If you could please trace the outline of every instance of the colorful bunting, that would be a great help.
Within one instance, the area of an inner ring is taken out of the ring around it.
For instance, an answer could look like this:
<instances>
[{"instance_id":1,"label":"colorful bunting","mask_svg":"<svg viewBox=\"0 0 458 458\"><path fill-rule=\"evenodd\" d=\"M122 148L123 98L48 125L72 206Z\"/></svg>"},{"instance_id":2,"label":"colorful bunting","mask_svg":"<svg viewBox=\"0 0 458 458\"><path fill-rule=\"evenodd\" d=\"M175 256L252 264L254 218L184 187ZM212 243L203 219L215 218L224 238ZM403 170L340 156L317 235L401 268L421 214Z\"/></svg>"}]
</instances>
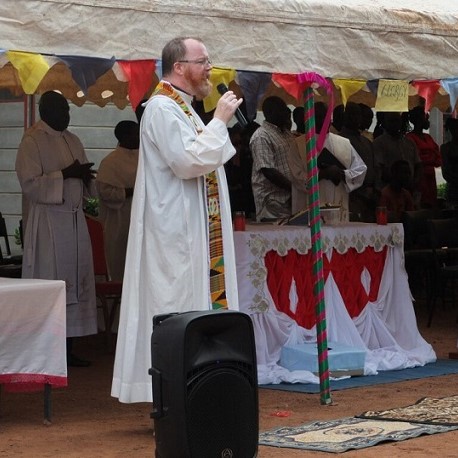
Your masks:
<instances>
[{"instance_id":1,"label":"colorful bunting","mask_svg":"<svg viewBox=\"0 0 458 458\"><path fill-rule=\"evenodd\" d=\"M342 104L345 106L349 98L354 94L360 90L366 85L366 81L361 80L341 79L333 79L333 82L336 87L340 88L341 92L342 100Z\"/></svg>"},{"instance_id":2,"label":"colorful bunting","mask_svg":"<svg viewBox=\"0 0 458 458\"><path fill-rule=\"evenodd\" d=\"M404 112L408 111L408 89L409 85L408 81L398 80L389 80L379 79L377 98L375 106L375 111L394 112Z\"/></svg>"},{"instance_id":3,"label":"colorful bunting","mask_svg":"<svg viewBox=\"0 0 458 458\"><path fill-rule=\"evenodd\" d=\"M128 77L124 71L122 67L119 63L119 61L116 61L112 68L112 71L118 81L124 82L128 82L129 81Z\"/></svg>"},{"instance_id":4,"label":"colorful bunting","mask_svg":"<svg viewBox=\"0 0 458 458\"><path fill-rule=\"evenodd\" d=\"M7 51L0 49L0 68L4 67L9 61L17 72L23 91L27 94L36 93L41 82L56 61L61 61L69 67L74 80L86 95L89 88L96 83L97 79L112 69L118 81L129 81L129 97L132 107L135 108L151 87L154 71L160 80L162 76L162 61L149 59L139 60L121 60L117 62L115 57L108 59L82 56L54 55L44 55L19 51ZM376 96L375 111L408 111L408 97L416 94L425 99L425 110L429 112L438 92L442 95L444 90L450 95L450 105L454 110L458 99L458 77L440 80L416 80L411 82L396 80L364 80L336 78L332 80L336 88L340 89L344 106L352 96L365 87ZM219 98L216 87L220 82L227 85L235 79L242 91L249 120L255 119L258 105L264 96L271 81L282 88L301 104L303 100L304 86L299 82L297 74L270 73L254 72L215 67L212 72L211 79L214 86L211 95L204 100L204 107L207 112L214 109Z\"/></svg>"},{"instance_id":5,"label":"colorful bunting","mask_svg":"<svg viewBox=\"0 0 458 458\"><path fill-rule=\"evenodd\" d=\"M378 91L378 86L379 80L368 80L366 83L366 85L372 94L376 96Z\"/></svg>"},{"instance_id":6,"label":"colorful bunting","mask_svg":"<svg viewBox=\"0 0 458 458\"><path fill-rule=\"evenodd\" d=\"M73 56L58 55L59 59L63 61L70 69L74 80L76 82L86 96L88 88L94 84L100 76L101 76L111 69L116 61L114 57L109 59L93 57Z\"/></svg>"},{"instance_id":7,"label":"colorful bunting","mask_svg":"<svg viewBox=\"0 0 458 458\"><path fill-rule=\"evenodd\" d=\"M458 78L451 78L449 79L445 79L440 81L441 86L446 90L449 95L450 99L450 105L453 110L456 105L457 100L458 96Z\"/></svg>"},{"instance_id":8,"label":"colorful bunting","mask_svg":"<svg viewBox=\"0 0 458 458\"><path fill-rule=\"evenodd\" d=\"M247 116L250 121L254 120L256 118L258 105L264 96L266 91L272 80L272 73L237 71L236 80L242 91L246 106Z\"/></svg>"},{"instance_id":9,"label":"colorful bunting","mask_svg":"<svg viewBox=\"0 0 458 458\"><path fill-rule=\"evenodd\" d=\"M138 105L152 85L153 77L156 67L156 60L138 60L130 61L120 60L118 63L126 75L129 82L129 88L128 90L130 103L134 111L135 111Z\"/></svg>"},{"instance_id":10,"label":"colorful bunting","mask_svg":"<svg viewBox=\"0 0 458 458\"><path fill-rule=\"evenodd\" d=\"M217 89L218 84L223 83L227 86L229 86L230 82L234 81L236 73L235 69L213 67L211 73L210 80L213 85L212 91L210 95L206 97L203 101L204 107L205 112L209 112L215 109L218 101L221 96L218 92Z\"/></svg>"},{"instance_id":11,"label":"colorful bunting","mask_svg":"<svg viewBox=\"0 0 458 458\"><path fill-rule=\"evenodd\" d=\"M410 84L417 89L417 94L425 99L425 112L429 112L433 101L440 87L440 82L437 80L427 80L423 81L414 81Z\"/></svg>"},{"instance_id":12,"label":"colorful bunting","mask_svg":"<svg viewBox=\"0 0 458 458\"><path fill-rule=\"evenodd\" d=\"M39 54L29 53L17 51L7 51L6 55L11 63L17 70L23 89L26 94L33 94L48 71L50 67L44 58Z\"/></svg>"},{"instance_id":13,"label":"colorful bunting","mask_svg":"<svg viewBox=\"0 0 458 458\"><path fill-rule=\"evenodd\" d=\"M9 61L6 50L0 49L0 68L1 68L9 62Z\"/></svg>"},{"instance_id":14,"label":"colorful bunting","mask_svg":"<svg viewBox=\"0 0 458 458\"><path fill-rule=\"evenodd\" d=\"M272 81L278 86L283 88L286 92L292 96L297 100L301 100L304 90L299 82L296 74L272 73Z\"/></svg>"}]
</instances>

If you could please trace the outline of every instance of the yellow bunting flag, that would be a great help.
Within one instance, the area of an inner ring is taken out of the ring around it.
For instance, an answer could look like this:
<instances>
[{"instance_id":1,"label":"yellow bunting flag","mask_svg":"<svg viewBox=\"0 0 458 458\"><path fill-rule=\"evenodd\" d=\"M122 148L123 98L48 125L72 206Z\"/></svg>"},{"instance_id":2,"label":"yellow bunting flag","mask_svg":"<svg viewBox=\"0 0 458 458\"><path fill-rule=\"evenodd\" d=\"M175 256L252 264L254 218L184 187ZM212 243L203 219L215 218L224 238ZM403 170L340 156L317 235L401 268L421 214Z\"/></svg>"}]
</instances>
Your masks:
<instances>
[{"instance_id":1,"label":"yellow bunting flag","mask_svg":"<svg viewBox=\"0 0 458 458\"><path fill-rule=\"evenodd\" d=\"M375 111L394 112L408 112L408 105L409 85L408 81L398 80L388 80L380 79L378 85L377 98L375 106Z\"/></svg>"},{"instance_id":2,"label":"yellow bunting flag","mask_svg":"<svg viewBox=\"0 0 458 458\"><path fill-rule=\"evenodd\" d=\"M43 57L43 55L16 51L7 51L7 57L18 73L23 89L26 94L33 94L48 71L50 66Z\"/></svg>"},{"instance_id":3,"label":"yellow bunting flag","mask_svg":"<svg viewBox=\"0 0 458 458\"><path fill-rule=\"evenodd\" d=\"M224 83L228 87L229 83L235 79L236 73L235 69L223 68L218 68L214 67L211 71L210 81L213 85L212 91L210 95L206 97L203 101L204 105L204 109L207 113L215 109L218 101L221 96L218 92L217 89L218 84Z\"/></svg>"},{"instance_id":4,"label":"yellow bunting flag","mask_svg":"<svg viewBox=\"0 0 458 458\"><path fill-rule=\"evenodd\" d=\"M361 80L341 79L333 79L333 84L341 90L342 104L345 106L349 98L354 94L360 90L366 85L366 81Z\"/></svg>"}]
</instances>

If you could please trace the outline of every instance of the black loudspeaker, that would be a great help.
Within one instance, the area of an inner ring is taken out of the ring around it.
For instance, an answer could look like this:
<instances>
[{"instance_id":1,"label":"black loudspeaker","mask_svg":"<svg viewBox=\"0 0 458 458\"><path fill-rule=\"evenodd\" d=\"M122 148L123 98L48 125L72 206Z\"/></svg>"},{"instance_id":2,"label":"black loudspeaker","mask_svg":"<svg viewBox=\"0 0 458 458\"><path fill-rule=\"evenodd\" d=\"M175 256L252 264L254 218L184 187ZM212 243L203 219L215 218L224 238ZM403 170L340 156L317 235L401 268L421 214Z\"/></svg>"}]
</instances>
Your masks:
<instances>
[{"instance_id":1,"label":"black loudspeaker","mask_svg":"<svg viewBox=\"0 0 458 458\"><path fill-rule=\"evenodd\" d=\"M153 330L151 339L152 361L153 410L151 415L154 420L157 458L254 458L257 454L259 433L257 371L253 326L250 316L240 312L226 311L194 311L177 314L158 315L153 318Z\"/></svg>"}]
</instances>

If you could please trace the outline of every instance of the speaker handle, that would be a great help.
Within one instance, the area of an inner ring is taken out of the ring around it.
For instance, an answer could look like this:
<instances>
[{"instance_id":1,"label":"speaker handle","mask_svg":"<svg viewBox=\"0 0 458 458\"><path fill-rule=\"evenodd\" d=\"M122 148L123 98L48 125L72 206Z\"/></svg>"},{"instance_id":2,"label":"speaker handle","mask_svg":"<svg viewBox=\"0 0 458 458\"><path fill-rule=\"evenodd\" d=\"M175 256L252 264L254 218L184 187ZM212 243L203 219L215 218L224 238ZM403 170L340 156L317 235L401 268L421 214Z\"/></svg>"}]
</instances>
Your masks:
<instances>
[{"instance_id":1,"label":"speaker handle","mask_svg":"<svg viewBox=\"0 0 458 458\"><path fill-rule=\"evenodd\" d=\"M152 378L153 402L153 409L150 415L150 417L154 419L158 419L164 416L164 413L162 397L162 376L161 372L153 367L148 371Z\"/></svg>"}]
</instances>

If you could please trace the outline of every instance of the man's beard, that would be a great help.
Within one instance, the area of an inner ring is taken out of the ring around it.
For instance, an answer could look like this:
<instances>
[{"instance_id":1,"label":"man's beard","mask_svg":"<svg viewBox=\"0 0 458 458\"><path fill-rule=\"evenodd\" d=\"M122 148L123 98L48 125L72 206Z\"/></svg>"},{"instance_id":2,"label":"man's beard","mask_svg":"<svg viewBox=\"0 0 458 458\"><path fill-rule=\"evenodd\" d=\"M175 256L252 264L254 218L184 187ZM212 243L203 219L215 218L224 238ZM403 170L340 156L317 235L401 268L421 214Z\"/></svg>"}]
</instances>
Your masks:
<instances>
[{"instance_id":1,"label":"man's beard","mask_svg":"<svg viewBox=\"0 0 458 458\"><path fill-rule=\"evenodd\" d=\"M197 79L190 71L187 76L188 82L190 83L193 92L192 95L195 96L196 100L201 100L208 96L211 92L212 88L212 84L209 80L204 77L200 76Z\"/></svg>"}]
</instances>

